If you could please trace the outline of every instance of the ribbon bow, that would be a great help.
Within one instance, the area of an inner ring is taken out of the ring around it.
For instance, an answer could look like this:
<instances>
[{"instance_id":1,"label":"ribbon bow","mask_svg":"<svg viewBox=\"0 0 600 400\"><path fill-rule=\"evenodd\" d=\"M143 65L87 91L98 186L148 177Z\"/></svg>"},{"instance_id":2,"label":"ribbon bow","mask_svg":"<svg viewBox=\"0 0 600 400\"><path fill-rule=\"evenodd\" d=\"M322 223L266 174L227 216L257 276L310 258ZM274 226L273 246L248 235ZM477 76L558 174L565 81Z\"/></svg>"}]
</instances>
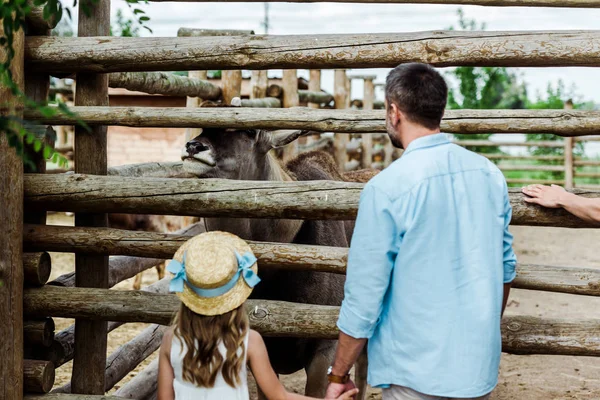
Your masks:
<instances>
[{"instance_id":1,"label":"ribbon bow","mask_svg":"<svg viewBox=\"0 0 600 400\"><path fill-rule=\"evenodd\" d=\"M171 272L174 276L171 281L169 288L170 292L183 292L184 288L184 284L186 285L197 294L202 297L216 297L226 293L234 287L241 275L248 286L252 288L260 282L260 277L250 268L255 264L257 260L255 256L249 252L246 253L242 256L235 252L235 254L238 264L238 268L236 273L231 280L220 287L211 289L202 289L195 286L188 281L185 269L186 252L184 252L181 263L174 259L170 261L167 267L167 271Z\"/></svg>"}]
</instances>

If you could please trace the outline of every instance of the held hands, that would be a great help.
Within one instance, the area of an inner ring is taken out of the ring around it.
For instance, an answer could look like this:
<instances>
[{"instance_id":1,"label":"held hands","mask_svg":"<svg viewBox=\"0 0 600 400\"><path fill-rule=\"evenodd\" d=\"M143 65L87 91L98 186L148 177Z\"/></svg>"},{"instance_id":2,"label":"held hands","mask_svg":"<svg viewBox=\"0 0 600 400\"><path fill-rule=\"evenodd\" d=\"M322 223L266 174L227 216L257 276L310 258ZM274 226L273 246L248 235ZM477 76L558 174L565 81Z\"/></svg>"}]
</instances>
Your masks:
<instances>
[{"instance_id":1,"label":"held hands","mask_svg":"<svg viewBox=\"0 0 600 400\"><path fill-rule=\"evenodd\" d=\"M349 380L346 384L334 383L329 383L328 387L326 392L325 399L348 400L352 400L359 391L352 380Z\"/></svg>"},{"instance_id":2,"label":"held hands","mask_svg":"<svg viewBox=\"0 0 600 400\"><path fill-rule=\"evenodd\" d=\"M544 207L553 208L560 208L562 203L564 196L568 194L563 187L555 185L548 186L537 184L531 185L522 188L522 192L529 197L525 198L525 202L539 205Z\"/></svg>"}]
</instances>

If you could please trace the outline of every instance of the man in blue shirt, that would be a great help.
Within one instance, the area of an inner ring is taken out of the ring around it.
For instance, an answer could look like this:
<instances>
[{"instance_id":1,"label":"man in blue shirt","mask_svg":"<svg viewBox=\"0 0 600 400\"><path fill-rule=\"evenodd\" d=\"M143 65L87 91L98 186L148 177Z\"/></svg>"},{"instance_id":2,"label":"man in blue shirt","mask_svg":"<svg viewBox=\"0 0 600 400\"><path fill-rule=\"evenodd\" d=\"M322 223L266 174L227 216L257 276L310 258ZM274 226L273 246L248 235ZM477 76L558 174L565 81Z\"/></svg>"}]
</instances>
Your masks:
<instances>
[{"instance_id":1,"label":"man in blue shirt","mask_svg":"<svg viewBox=\"0 0 600 400\"><path fill-rule=\"evenodd\" d=\"M440 134L440 124L446 104L447 86L440 74L429 65L414 63L397 66L387 77L386 87L387 129L393 145L406 149L403 156L366 184L361 196L356 224L349 254L345 295L338 322L340 333L336 357L328 373L329 382L327 398L333 398L352 385L348 373L368 339L369 385L383 388L383 400L418 399L486 399L497 384L501 347L500 321L515 274L516 260L508 227L512 212L505 179L497 167L485 158L451 143L445 134Z\"/></svg>"}]
</instances>

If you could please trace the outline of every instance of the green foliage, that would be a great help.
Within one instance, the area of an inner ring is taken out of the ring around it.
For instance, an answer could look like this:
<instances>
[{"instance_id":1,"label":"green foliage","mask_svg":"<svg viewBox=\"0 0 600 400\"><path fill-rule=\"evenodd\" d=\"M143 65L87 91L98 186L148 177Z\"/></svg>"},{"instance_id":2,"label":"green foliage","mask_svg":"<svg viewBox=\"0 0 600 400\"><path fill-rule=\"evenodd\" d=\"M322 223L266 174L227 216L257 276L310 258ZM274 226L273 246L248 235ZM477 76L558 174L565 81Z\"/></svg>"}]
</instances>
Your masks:
<instances>
[{"instance_id":1,"label":"green foliage","mask_svg":"<svg viewBox=\"0 0 600 400\"><path fill-rule=\"evenodd\" d=\"M25 110L33 110L37 113L50 118L58 113L74 116L65 104L59 103L56 107L50 106L45 102L39 103L32 100L25 95L14 81L10 67L15 55L14 42L16 33L26 29L25 22L26 16L32 12L32 6L43 6L43 18L47 20L54 19L59 21L59 28L54 31L53 35L72 36L73 32L69 23L62 20L64 11L70 21L71 18L71 8L64 8L60 0L34 0L30 2L23 0L4 0L0 9L0 18L2 22L3 33L0 39L0 44L5 55L0 64L0 85L11 92L13 104L22 104ZM25 151L25 144L29 145L37 152L42 152L44 158L49 159L65 168L68 163L67 159L58 153L51 147L43 143L45 133L38 132L39 127L13 115L4 115L6 112L0 115L0 134L6 135L9 144L23 160L26 165L34 169L35 165L28 157ZM149 0L126 0L129 7L137 17L139 25L151 32L153 31L145 25L149 20L142 9L133 9L133 5L143 2L147 4ZM85 14L90 15L92 5L98 2L98 0L81 0L80 8ZM1 103L0 110L10 110L10 104ZM78 119L78 125L88 128L86 124ZM77 7L77 0L74 0L72 7Z\"/></svg>"},{"instance_id":2,"label":"green foliage","mask_svg":"<svg viewBox=\"0 0 600 400\"><path fill-rule=\"evenodd\" d=\"M526 88L524 84L520 82L517 75L502 67L457 67L448 74L458 83L458 87L450 88L448 98L448 108L453 109L511 109L524 108L527 97ZM474 19L466 19L463 11L459 8L458 13L459 18L458 25L459 29L472 31L478 29L477 23ZM487 140L492 133L472 135L456 134L458 140ZM482 153L500 153L499 147L470 146L470 150ZM479 29L485 31L485 24L480 24ZM449 30L455 30L452 26Z\"/></svg>"},{"instance_id":3,"label":"green foliage","mask_svg":"<svg viewBox=\"0 0 600 400\"><path fill-rule=\"evenodd\" d=\"M136 23L132 18L126 18L123 14L123 12L120 8L117 12L116 17L117 19L114 25L111 26L110 36L133 37L139 37L139 22Z\"/></svg>"}]
</instances>

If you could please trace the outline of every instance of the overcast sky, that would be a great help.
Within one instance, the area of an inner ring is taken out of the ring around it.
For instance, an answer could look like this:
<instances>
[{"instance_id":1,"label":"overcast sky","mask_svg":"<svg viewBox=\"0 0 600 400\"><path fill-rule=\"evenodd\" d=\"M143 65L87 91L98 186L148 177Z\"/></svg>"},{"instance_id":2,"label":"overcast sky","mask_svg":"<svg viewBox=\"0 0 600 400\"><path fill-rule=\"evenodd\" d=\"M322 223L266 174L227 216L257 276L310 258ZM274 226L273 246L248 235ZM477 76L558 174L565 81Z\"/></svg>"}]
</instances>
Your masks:
<instances>
[{"instance_id":1,"label":"overcast sky","mask_svg":"<svg viewBox=\"0 0 600 400\"><path fill-rule=\"evenodd\" d=\"M270 3L270 34L313 34L399 32L445 29L457 23L457 6L442 5L362 4L308 3L302 4ZM154 30L154 36L175 36L179 27L226 29L251 29L257 33L263 33L264 3L188 3L166 2L162 3L151 3L143 7L151 18L149 25ZM467 18L474 18L479 22L485 22L488 30L589 30L600 29L600 9L515 8L467 6L463 8ZM567 87L575 86L576 92L585 99L600 103L600 70L596 68L520 68L520 72L530 88L530 97L534 97L538 91L544 93L548 82L556 83L561 78ZM333 86L333 72L325 71L323 75L323 88L329 91ZM351 71L357 73L372 71L378 75L378 81L384 81L387 69L375 70ZM362 85L357 81L353 87L353 97L362 97ZM118 8L127 9L125 2L113 1L112 6L113 16ZM150 34L144 31L143 36Z\"/></svg>"}]
</instances>

